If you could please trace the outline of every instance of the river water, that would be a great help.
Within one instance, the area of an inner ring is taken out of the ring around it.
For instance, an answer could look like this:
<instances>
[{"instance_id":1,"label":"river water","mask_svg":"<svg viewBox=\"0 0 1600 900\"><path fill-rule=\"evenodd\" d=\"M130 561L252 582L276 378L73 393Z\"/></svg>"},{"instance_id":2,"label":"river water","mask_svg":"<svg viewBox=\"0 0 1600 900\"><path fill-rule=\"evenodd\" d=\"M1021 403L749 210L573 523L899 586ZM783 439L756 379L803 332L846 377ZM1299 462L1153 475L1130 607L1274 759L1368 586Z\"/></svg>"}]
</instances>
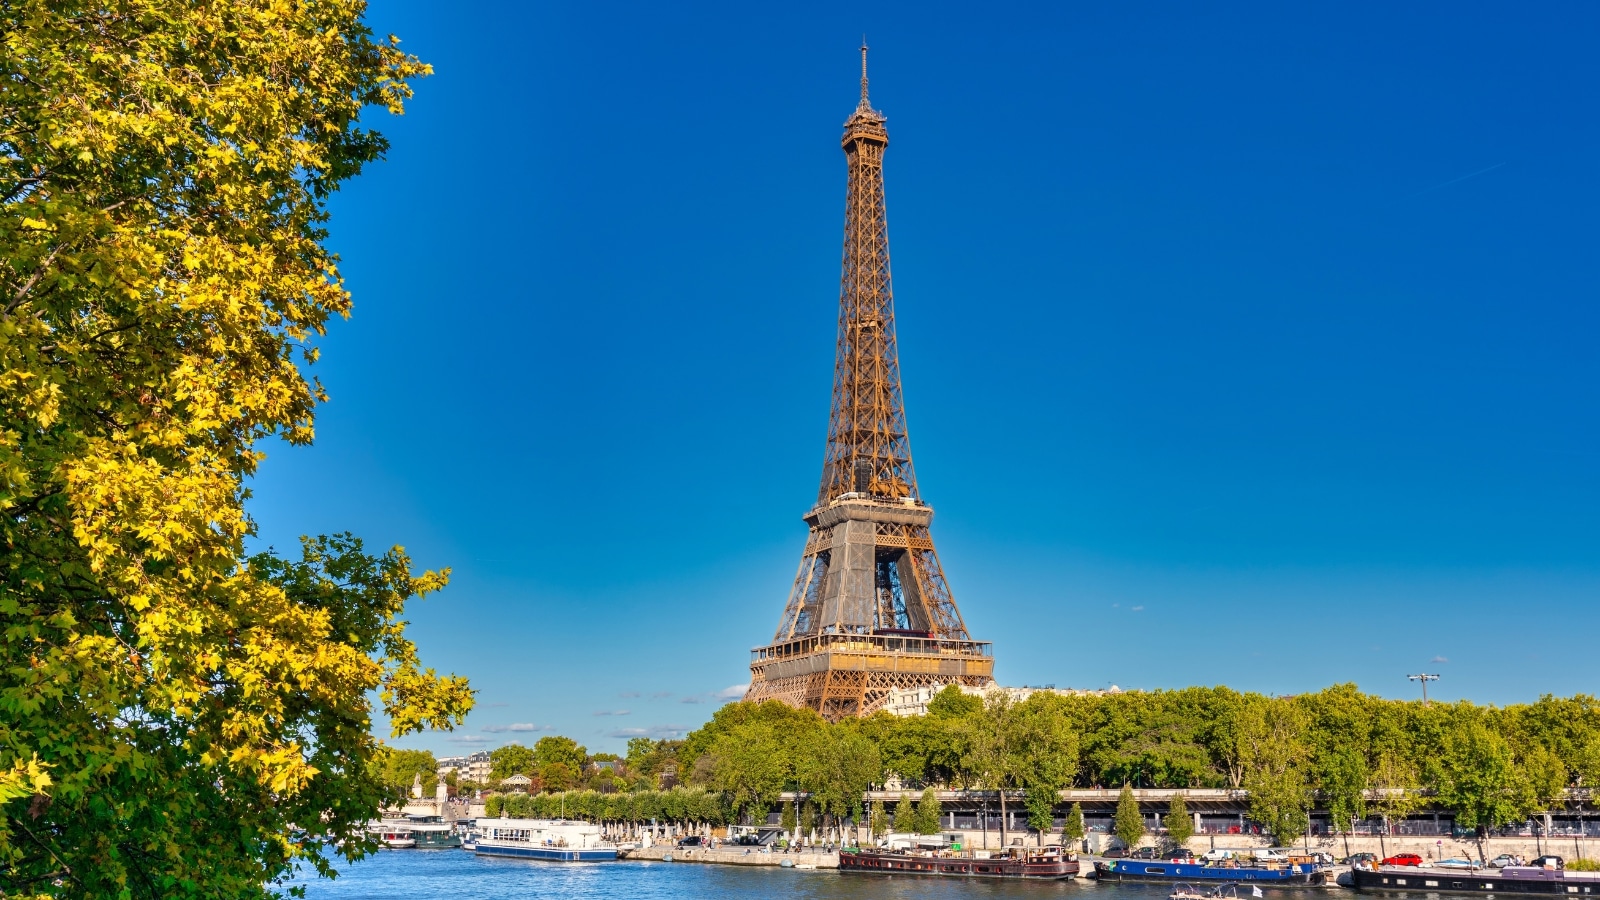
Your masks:
<instances>
[{"instance_id":1,"label":"river water","mask_svg":"<svg viewBox=\"0 0 1600 900\"><path fill-rule=\"evenodd\" d=\"M969 898L1060 898L1064 900L1166 900L1170 888L1158 885L1101 885L1086 879L1045 883L995 880L841 874L834 870L803 870L702 864L622 861L592 864L567 864L480 857L461 850L435 851L383 851L360 862L345 865L338 880L304 880L310 900L418 900L436 898L459 900L562 900L749 900L780 897L796 900L953 900ZM1319 893L1268 890L1268 898L1313 900Z\"/></svg>"}]
</instances>

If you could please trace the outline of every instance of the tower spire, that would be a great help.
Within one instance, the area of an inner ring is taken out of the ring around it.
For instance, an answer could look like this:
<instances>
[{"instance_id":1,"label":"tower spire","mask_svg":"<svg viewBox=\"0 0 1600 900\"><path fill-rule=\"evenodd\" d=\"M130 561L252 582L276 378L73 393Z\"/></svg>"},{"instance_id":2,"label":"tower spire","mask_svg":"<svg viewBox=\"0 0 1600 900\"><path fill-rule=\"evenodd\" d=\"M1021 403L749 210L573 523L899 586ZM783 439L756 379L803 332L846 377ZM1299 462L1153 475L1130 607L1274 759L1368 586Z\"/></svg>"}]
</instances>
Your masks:
<instances>
[{"instance_id":1,"label":"tower spire","mask_svg":"<svg viewBox=\"0 0 1600 900\"><path fill-rule=\"evenodd\" d=\"M868 85L867 62L868 47L864 35L860 49L861 55L861 95L859 108L865 110L870 110L870 104L868 98Z\"/></svg>"}]
</instances>

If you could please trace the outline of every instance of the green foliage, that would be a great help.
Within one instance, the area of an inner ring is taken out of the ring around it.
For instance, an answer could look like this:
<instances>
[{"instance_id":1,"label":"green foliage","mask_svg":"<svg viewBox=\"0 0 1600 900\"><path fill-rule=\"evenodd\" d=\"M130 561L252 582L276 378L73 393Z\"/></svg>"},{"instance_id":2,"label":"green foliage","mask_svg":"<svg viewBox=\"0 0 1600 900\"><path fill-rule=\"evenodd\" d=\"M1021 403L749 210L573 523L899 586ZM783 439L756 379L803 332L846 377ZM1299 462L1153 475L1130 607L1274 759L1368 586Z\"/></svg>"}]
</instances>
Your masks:
<instances>
[{"instance_id":1,"label":"green foliage","mask_svg":"<svg viewBox=\"0 0 1600 900\"><path fill-rule=\"evenodd\" d=\"M551 735L539 738L532 750L533 766L542 772L546 767L555 764L564 764L575 779L585 770L588 763L587 751L572 739L564 736Z\"/></svg>"},{"instance_id":2,"label":"green foliage","mask_svg":"<svg viewBox=\"0 0 1600 900\"><path fill-rule=\"evenodd\" d=\"M1303 834L1314 792L1321 791L1342 824L1371 810L1399 820L1417 809L1432 789L1456 809L1478 806L1480 819L1554 804L1575 775L1588 781L1600 774L1600 704L1585 696L1503 709L1391 701L1362 694L1351 685L1337 685L1315 694L1280 699L1210 687L1099 696L1034 695L1020 704L999 698L980 705L960 691L942 693L937 715L899 718L883 714L829 725L812 712L777 704L730 704L681 742L630 741L627 768L671 765L724 804L728 814L760 819L785 790L805 793L810 816L859 817L863 792L893 775L909 785L1004 788L1011 803L1021 791L1031 829L1044 831L1057 790L1100 784L1109 773L1123 773L1155 788L1238 784L1249 789L1250 817L1285 844ZM913 794L901 798L890 815L874 816L874 828L916 832L925 828ZM1144 837L1145 821L1126 800L1119 802L1119 835L1134 844ZM1499 748L1501 776L1494 785L1478 784L1460 774L1484 772L1485 748ZM1193 825L1179 798L1165 813L1168 836L1180 841ZM1064 841L1082 840L1082 808L1074 807L1061 831ZM581 748L564 739L549 746L565 746L573 759ZM631 785L636 791L655 783L643 778ZM800 816L790 804L784 820ZM588 785L605 787L596 775Z\"/></svg>"},{"instance_id":3,"label":"green foliage","mask_svg":"<svg viewBox=\"0 0 1600 900\"><path fill-rule=\"evenodd\" d=\"M891 824L883 802L879 800L872 803L870 815L872 826L872 833L874 837L880 837L889 832Z\"/></svg>"},{"instance_id":4,"label":"green foliage","mask_svg":"<svg viewBox=\"0 0 1600 900\"><path fill-rule=\"evenodd\" d=\"M1057 797L1056 792L1029 788L1025 796L1028 826L1039 835L1041 844L1046 833L1050 831L1054 824L1053 811Z\"/></svg>"},{"instance_id":5,"label":"green foliage","mask_svg":"<svg viewBox=\"0 0 1600 900\"><path fill-rule=\"evenodd\" d=\"M1422 798L1419 793L1420 783L1416 767L1398 752L1390 750L1381 754L1371 780L1376 793L1373 803L1379 813L1390 822L1401 820L1410 815L1422 805Z\"/></svg>"},{"instance_id":6,"label":"green foliage","mask_svg":"<svg viewBox=\"0 0 1600 900\"><path fill-rule=\"evenodd\" d=\"M1316 765L1317 781L1328 809L1333 827L1340 831L1349 831L1353 820L1365 819L1367 815L1366 793L1370 780L1367 763L1360 751L1347 747L1335 747L1318 754Z\"/></svg>"},{"instance_id":7,"label":"green foliage","mask_svg":"<svg viewBox=\"0 0 1600 900\"><path fill-rule=\"evenodd\" d=\"M534 776L538 774L532 750L519 744L508 744L490 751L491 770L489 778L492 783L517 774Z\"/></svg>"},{"instance_id":8,"label":"green foliage","mask_svg":"<svg viewBox=\"0 0 1600 900\"><path fill-rule=\"evenodd\" d=\"M444 586L447 573L414 573L402 551L373 556L349 535L303 541L299 554L246 554L254 526L244 507L265 438L309 444L322 388L305 374L327 322L352 308L325 238L329 196L388 146L360 117L373 105L398 113L427 66L369 31L363 2L14 0L0 6L0 511L0 885L8 897L45 889L76 897L264 896L299 863L326 873L335 857L356 858L373 847L363 829L389 791L379 774L372 705L380 704L394 736L458 722L472 704L466 681L425 670L404 631L404 604Z\"/></svg>"},{"instance_id":9,"label":"green foliage","mask_svg":"<svg viewBox=\"0 0 1600 900\"><path fill-rule=\"evenodd\" d=\"M719 738L705 755L710 762L710 785L728 796L736 809L754 821L763 820L783 789L794 769L786 749L773 728L766 722L751 720L734 726Z\"/></svg>"},{"instance_id":10,"label":"green foliage","mask_svg":"<svg viewBox=\"0 0 1600 900\"><path fill-rule=\"evenodd\" d=\"M1130 785L1124 784L1113 819L1113 834L1129 847L1136 847L1146 832L1145 823Z\"/></svg>"},{"instance_id":11,"label":"green foliage","mask_svg":"<svg viewBox=\"0 0 1600 900\"><path fill-rule=\"evenodd\" d=\"M1232 731L1233 755L1244 771L1243 786L1249 793L1249 817L1261 825L1280 846L1291 843L1307 831L1313 795L1305 772L1309 752L1301 737L1306 733L1307 715L1302 706L1253 697L1247 699L1236 708Z\"/></svg>"},{"instance_id":12,"label":"green foliage","mask_svg":"<svg viewBox=\"0 0 1600 900\"><path fill-rule=\"evenodd\" d=\"M1480 826L1491 828L1524 817L1538 808L1531 781L1519 770L1511 747L1504 737L1473 717L1455 724L1445 735L1442 755L1438 760L1437 790L1440 801L1455 811L1457 824L1469 828Z\"/></svg>"},{"instance_id":13,"label":"green foliage","mask_svg":"<svg viewBox=\"0 0 1600 900\"><path fill-rule=\"evenodd\" d=\"M552 761L541 766L537 772L541 790L547 792L566 792L573 788L577 781L577 773L569 763L561 761Z\"/></svg>"},{"instance_id":14,"label":"green foliage","mask_svg":"<svg viewBox=\"0 0 1600 900\"><path fill-rule=\"evenodd\" d=\"M929 788L924 790L916 805L913 815L916 833L926 835L937 834L941 829L942 806L933 789Z\"/></svg>"},{"instance_id":15,"label":"green foliage","mask_svg":"<svg viewBox=\"0 0 1600 900\"><path fill-rule=\"evenodd\" d=\"M957 685L949 685L942 690L928 703L928 716L938 719L962 719L982 711L984 704L981 696L966 694Z\"/></svg>"},{"instance_id":16,"label":"green foliage","mask_svg":"<svg viewBox=\"0 0 1600 900\"><path fill-rule=\"evenodd\" d=\"M409 799L416 776L421 775L423 796L429 799L433 797L437 782L437 766L434 755L430 751L398 749L381 747L375 759L378 776L386 790L386 799L390 804L402 805Z\"/></svg>"},{"instance_id":17,"label":"green foliage","mask_svg":"<svg viewBox=\"0 0 1600 900\"><path fill-rule=\"evenodd\" d=\"M1063 827L1063 841L1081 841L1087 833L1083 810L1081 803L1075 801L1070 808Z\"/></svg>"},{"instance_id":18,"label":"green foliage","mask_svg":"<svg viewBox=\"0 0 1600 900\"><path fill-rule=\"evenodd\" d=\"M492 796L485 804L489 816L502 815L527 818L553 818L560 816L587 821L642 822L652 820L691 825L721 825L730 822L729 812L720 795L702 789L681 787L666 791L643 791L631 793L605 793L589 790L528 795L519 793Z\"/></svg>"},{"instance_id":19,"label":"green foliage","mask_svg":"<svg viewBox=\"0 0 1600 900\"><path fill-rule=\"evenodd\" d=\"M786 833L793 835L798 825L798 819L796 811L797 801L792 801L782 805L780 825Z\"/></svg>"},{"instance_id":20,"label":"green foliage","mask_svg":"<svg viewBox=\"0 0 1600 900\"><path fill-rule=\"evenodd\" d=\"M899 833L920 833L920 821L912 801L908 795L902 794L895 807L893 817L893 826L895 831Z\"/></svg>"},{"instance_id":21,"label":"green foliage","mask_svg":"<svg viewBox=\"0 0 1600 900\"><path fill-rule=\"evenodd\" d=\"M1585 858L1567 860L1564 867L1569 871L1594 872L1600 870L1600 861Z\"/></svg>"},{"instance_id":22,"label":"green foliage","mask_svg":"<svg viewBox=\"0 0 1600 900\"><path fill-rule=\"evenodd\" d=\"M1163 823L1166 829L1168 840L1177 847L1184 847L1194 832L1194 822L1188 810L1182 794L1175 794L1170 801L1168 812L1164 818Z\"/></svg>"},{"instance_id":23,"label":"green foliage","mask_svg":"<svg viewBox=\"0 0 1600 900\"><path fill-rule=\"evenodd\" d=\"M863 796L873 782L881 778L881 763L877 747L869 740L855 731L843 728L827 728L819 731L814 738L800 749L795 765L795 778L801 789L808 792L823 813L839 820L847 816L859 816Z\"/></svg>"}]
</instances>

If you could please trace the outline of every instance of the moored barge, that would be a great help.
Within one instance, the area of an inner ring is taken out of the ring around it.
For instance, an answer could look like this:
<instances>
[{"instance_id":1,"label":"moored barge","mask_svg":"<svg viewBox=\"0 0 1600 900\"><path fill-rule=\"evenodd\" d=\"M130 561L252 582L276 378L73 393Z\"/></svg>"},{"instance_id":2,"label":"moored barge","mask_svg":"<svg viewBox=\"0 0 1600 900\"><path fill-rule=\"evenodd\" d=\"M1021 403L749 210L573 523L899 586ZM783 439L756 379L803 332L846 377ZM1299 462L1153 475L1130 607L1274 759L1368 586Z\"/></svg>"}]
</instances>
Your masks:
<instances>
[{"instance_id":1,"label":"moored barge","mask_svg":"<svg viewBox=\"0 0 1600 900\"><path fill-rule=\"evenodd\" d=\"M1400 895L1451 894L1509 895L1514 894L1559 895L1579 897L1600 895L1600 872L1570 872L1562 868L1511 867L1500 869L1454 869L1392 866L1377 868L1357 867L1352 870L1352 881L1357 890L1366 893Z\"/></svg>"},{"instance_id":2,"label":"moored barge","mask_svg":"<svg viewBox=\"0 0 1600 900\"><path fill-rule=\"evenodd\" d=\"M1287 863L1258 866L1233 865L1217 863L1122 859L1118 860L1099 860L1094 863L1095 878L1104 881L1119 882L1196 883L1232 882L1266 885L1321 885L1327 882L1327 873L1318 866L1308 863Z\"/></svg>"},{"instance_id":3,"label":"moored barge","mask_svg":"<svg viewBox=\"0 0 1600 900\"><path fill-rule=\"evenodd\" d=\"M1075 857L1060 846L1047 846L1042 848L1015 848L989 855L981 851L971 852L952 851L846 850L840 853L838 867L841 872L869 874L1058 880L1077 876L1080 865Z\"/></svg>"}]
</instances>

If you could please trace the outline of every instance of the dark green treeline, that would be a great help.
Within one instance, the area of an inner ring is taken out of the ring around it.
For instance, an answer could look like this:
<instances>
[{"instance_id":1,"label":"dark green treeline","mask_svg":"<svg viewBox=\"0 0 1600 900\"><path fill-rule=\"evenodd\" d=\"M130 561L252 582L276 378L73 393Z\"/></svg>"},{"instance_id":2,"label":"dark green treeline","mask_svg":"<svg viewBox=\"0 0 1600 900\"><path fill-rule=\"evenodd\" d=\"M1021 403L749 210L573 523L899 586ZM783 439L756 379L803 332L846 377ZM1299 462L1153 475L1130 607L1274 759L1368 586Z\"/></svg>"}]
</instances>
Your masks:
<instances>
[{"instance_id":1,"label":"dark green treeline","mask_svg":"<svg viewBox=\"0 0 1600 900\"><path fill-rule=\"evenodd\" d=\"M934 700L926 717L876 716L829 725L814 713L777 704L728 704L683 741L635 740L605 778L620 792L651 790L699 810L683 821L763 820L785 790L806 792L817 814L834 822L860 817L862 792L895 776L910 789L929 785L1020 792L1032 822L1047 823L1056 791L1071 787L1240 788L1251 792L1251 818L1283 840L1303 834L1312 806L1329 811L1335 827L1369 816L1403 817L1426 801L1453 812L1457 825L1495 827L1560 805L1568 790L1600 779L1600 702L1586 695L1507 707L1394 701L1363 694L1352 685L1338 685L1314 694L1274 698L1219 687L1083 696L1036 693L1023 702L989 701L948 689ZM567 801L593 805L630 802L597 794L598 799ZM633 819L597 808L591 818ZM659 792L670 781L696 790Z\"/></svg>"}]
</instances>

